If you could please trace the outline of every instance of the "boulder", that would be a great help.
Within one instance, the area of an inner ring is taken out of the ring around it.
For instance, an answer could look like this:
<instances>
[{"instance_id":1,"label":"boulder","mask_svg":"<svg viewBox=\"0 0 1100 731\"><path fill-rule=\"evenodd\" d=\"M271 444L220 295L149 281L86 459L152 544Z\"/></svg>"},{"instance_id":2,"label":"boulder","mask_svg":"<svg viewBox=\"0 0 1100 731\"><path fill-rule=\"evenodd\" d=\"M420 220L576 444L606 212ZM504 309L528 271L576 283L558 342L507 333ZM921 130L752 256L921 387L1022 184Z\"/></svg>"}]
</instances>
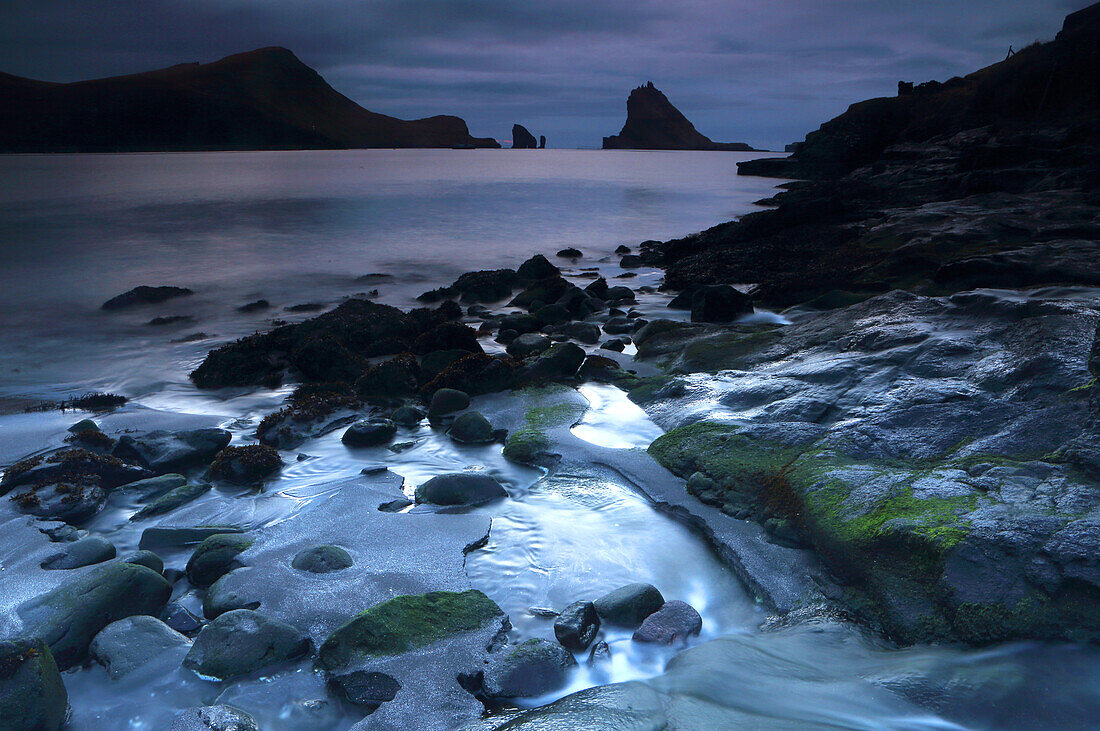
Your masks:
<instances>
[{"instance_id":1,"label":"boulder","mask_svg":"<svg viewBox=\"0 0 1100 731\"><path fill-rule=\"evenodd\" d=\"M570 337L580 342L587 344L598 344L601 334L600 326L594 323L586 322L576 322L568 326L567 332Z\"/></svg>"},{"instance_id":2,"label":"boulder","mask_svg":"<svg viewBox=\"0 0 1100 731\"><path fill-rule=\"evenodd\" d=\"M84 660L94 636L110 623L130 616L144 614L157 615L166 604L171 594L171 586L161 575L141 565L113 561L95 567L69 580L50 592L23 603L17 610L24 623L24 630L31 636L40 638L48 644L59 667L64 670Z\"/></svg>"},{"instance_id":3,"label":"boulder","mask_svg":"<svg viewBox=\"0 0 1100 731\"><path fill-rule=\"evenodd\" d=\"M350 703L372 710L376 709L383 703L393 700L402 686L398 681L385 673L360 669L345 673L330 674L329 685L336 689L341 697Z\"/></svg>"},{"instance_id":4,"label":"boulder","mask_svg":"<svg viewBox=\"0 0 1100 731\"><path fill-rule=\"evenodd\" d=\"M612 302L634 302L636 298L634 291L625 286L619 285L620 286L609 287L605 295L605 299Z\"/></svg>"},{"instance_id":5,"label":"boulder","mask_svg":"<svg viewBox=\"0 0 1100 731\"><path fill-rule=\"evenodd\" d=\"M98 454L81 448L61 450L46 457L34 457L15 464L8 468L0 482L0 496L21 485L32 485L36 489L48 484L94 484L108 490L151 476L150 471L142 467L127 464L117 458Z\"/></svg>"},{"instance_id":6,"label":"boulder","mask_svg":"<svg viewBox=\"0 0 1100 731\"><path fill-rule=\"evenodd\" d=\"M531 281L560 276L560 270L548 261L544 255L537 254L521 264L517 271L517 275L520 280Z\"/></svg>"},{"instance_id":7,"label":"boulder","mask_svg":"<svg viewBox=\"0 0 1100 731\"><path fill-rule=\"evenodd\" d=\"M62 678L49 648L42 640L35 638L12 638L0 641L0 725L13 730L56 731L65 723L68 713L68 697Z\"/></svg>"},{"instance_id":8,"label":"boulder","mask_svg":"<svg viewBox=\"0 0 1100 731\"><path fill-rule=\"evenodd\" d=\"M644 263L641 256L633 254L626 254L621 257L620 264L623 268L636 268L641 267Z\"/></svg>"},{"instance_id":9,"label":"boulder","mask_svg":"<svg viewBox=\"0 0 1100 731\"><path fill-rule=\"evenodd\" d=\"M185 485L187 481L184 476L176 473L169 473L155 477L134 481L123 486L124 489L141 494L143 498L153 498Z\"/></svg>"},{"instance_id":10,"label":"boulder","mask_svg":"<svg viewBox=\"0 0 1100 731\"><path fill-rule=\"evenodd\" d=\"M147 550L139 550L118 560L126 563L130 563L143 566L152 570L159 574L163 574L164 570L163 560L156 554Z\"/></svg>"},{"instance_id":11,"label":"boulder","mask_svg":"<svg viewBox=\"0 0 1100 731\"><path fill-rule=\"evenodd\" d=\"M253 717L244 711L231 705L217 705L193 707L180 712L174 719L168 731L259 731L259 726Z\"/></svg>"},{"instance_id":12,"label":"boulder","mask_svg":"<svg viewBox=\"0 0 1100 731\"><path fill-rule=\"evenodd\" d=\"M98 432L101 430L94 421L90 419L82 419L69 427L68 431L73 434L81 434L87 432Z\"/></svg>"},{"instance_id":13,"label":"boulder","mask_svg":"<svg viewBox=\"0 0 1100 731\"><path fill-rule=\"evenodd\" d=\"M751 297L742 293L730 285L710 285L698 288L692 295L691 318L692 322L729 322L742 315L750 314L754 311Z\"/></svg>"},{"instance_id":14,"label":"boulder","mask_svg":"<svg viewBox=\"0 0 1100 731\"><path fill-rule=\"evenodd\" d=\"M425 503L444 506L474 505L509 496L503 486L494 478L486 474L465 472L439 475L430 479L416 488L415 499L417 504Z\"/></svg>"},{"instance_id":15,"label":"boulder","mask_svg":"<svg viewBox=\"0 0 1100 731\"><path fill-rule=\"evenodd\" d=\"M425 418L425 414L421 409L410 406L404 406L395 410L391 416L391 420L396 424L400 426L409 428L416 427Z\"/></svg>"},{"instance_id":16,"label":"boulder","mask_svg":"<svg viewBox=\"0 0 1100 731\"><path fill-rule=\"evenodd\" d=\"M184 484L169 491L138 511L130 517L131 521L141 520L167 513L179 507L196 499L211 489L211 485L206 482L198 483Z\"/></svg>"},{"instance_id":17,"label":"boulder","mask_svg":"<svg viewBox=\"0 0 1100 731\"><path fill-rule=\"evenodd\" d=\"M557 304L549 304L538 308L533 313L541 328L550 325L557 325L568 322L572 318L572 314L565 306Z\"/></svg>"},{"instance_id":18,"label":"boulder","mask_svg":"<svg viewBox=\"0 0 1100 731\"><path fill-rule=\"evenodd\" d=\"M212 535L204 539L194 551L186 566L186 574L191 584L199 588L207 588L222 576L241 565L235 558L252 545L252 539L244 534L225 533Z\"/></svg>"},{"instance_id":19,"label":"boulder","mask_svg":"<svg viewBox=\"0 0 1100 731\"><path fill-rule=\"evenodd\" d=\"M193 635L203 627L202 619L174 600L168 604L161 615L162 621L171 629L185 635Z\"/></svg>"},{"instance_id":20,"label":"boulder","mask_svg":"<svg viewBox=\"0 0 1100 731\"><path fill-rule=\"evenodd\" d=\"M394 358L374 365L355 381L356 393L365 398L397 399L415 394L419 381L421 369L416 360L411 354L403 354Z\"/></svg>"},{"instance_id":21,"label":"boulder","mask_svg":"<svg viewBox=\"0 0 1100 731\"><path fill-rule=\"evenodd\" d=\"M42 562L41 567L48 570L60 570L73 569L103 562L115 558L116 554L116 548L111 542L100 536L89 536L65 545L62 552L51 557Z\"/></svg>"},{"instance_id":22,"label":"boulder","mask_svg":"<svg viewBox=\"0 0 1100 731\"><path fill-rule=\"evenodd\" d=\"M467 411L456 418L448 433L451 439L462 444L485 444L494 441L494 435L492 425L483 415L475 411Z\"/></svg>"},{"instance_id":23,"label":"boulder","mask_svg":"<svg viewBox=\"0 0 1100 731\"><path fill-rule=\"evenodd\" d=\"M619 255L630 254L632 250L625 245L618 245L613 252Z\"/></svg>"},{"instance_id":24,"label":"boulder","mask_svg":"<svg viewBox=\"0 0 1100 731\"><path fill-rule=\"evenodd\" d=\"M395 423L389 419L373 418L355 422L343 433L342 442L346 445L352 447L367 447L376 446L390 442L396 433L397 427Z\"/></svg>"},{"instance_id":25,"label":"boulder","mask_svg":"<svg viewBox=\"0 0 1100 731\"><path fill-rule=\"evenodd\" d=\"M180 432L154 431L140 436L122 435L112 452L116 457L136 462L158 473L179 472L193 467L209 464L220 451L227 447L233 437L229 431L217 428L205 428Z\"/></svg>"},{"instance_id":26,"label":"boulder","mask_svg":"<svg viewBox=\"0 0 1100 731\"><path fill-rule=\"evenodd\" d=\"M525 377L531 380L566 378L574 376L582 364L585 358L585 352L579 345L567 342L554 344L533 363L527 369Z\"/></svg>"},{"instance_id":27,"label":"boulder","mask_svg":"<svg viewBox=\"0 0 1100 731\"><path fill-rule=\"evenodd\" d=\"M190 295L194 292L187 288L172 286L150 286L142 285L109 299L100 306L102 310L117 310L140 305L160 303L171 299Z\"/></svg>"},{"instance_id":28,"label":"boulder","mask_svg":"<svg viewBox=\"0 0 1100 731\"><path fill-rule=\"evenodd\" d=\"M573 247L569 247L558 251L556 256L563 258L569 258L574 259L583 257L583 253L579 250Z\"/></svg>"},{"instance_id":29,"label":"boulder","mask_svg":"<svg viewBox=\"0 0 1100 731\"><path fill-rule=\"evenodd\" d=\"M634 320L624 315L618 315L610 318L604 323L603 328L606 333L613 335L629 334L635 331Z\"/></svg>"},{"instance_id":30,"label":"boulder","mask_svg":"<svg viewBox=\"0 0 1100 731\"><path fill-rule=\"evenodd\" d=\"M344 549L338 546L330 545L319 545L299 551L292 560L292 567L298 570L318 574L339 571L351 567L354 563L350 554Z\"/></svg>"},{"instance_id":31,"label":"boulder","mask_svg":"<svg viewBox=\"0 0 1100 731\"><path fill-rule=\"evenodd\" d=\"M190 646L191 640L152 616L140 615L119 620L108 625L96 635L90 646L90 654L97 662L105 667L112 679L117 679L164 655Z\"/></svg>"},{"instance_id":32,"label":"boulder","mask_svg":"<svg viewBox=\"0 0 1100 731\"><path fill-rule=\"evenodd\" d=\"M536 333L541 327L540 322L534 315L523 313L521 314L514 314L503 317L500 322L500 334L511 331L517 333L519 337L527 333Z\"/></svg>"},{"instance_id":33,"label":"boulder","mask_svg":"<svg viewBox=\"0 0 1100 731\"><path fill-rule=\"evenodd\" d=\"M679 600L673 600L666 603L658 610L647 617L633 634L633 640L638 642L662 644L666 645L685 640L700 633L702 626L702 618L692 606Z\"/></svg>"},{"instance_id":34,"label":"boulder","mask_svg":"<svg viewBox=\"0 0 1100 731\"><path fill-rule=\"evenodd\" d=\"M543 639L530 639L520 644L509 646L493 654L484 675L483 690L489 698L527 698L540 696L560 688L567 682L569 670L577 664L573 655L560 645Z\"/></svg>"},{"instance_id":35,"label":"boulder","mask_svg":"<svg viewBox=\"0 0 1100 731\"><path fill-rule=\"evenodd\" d=\"M428 413L430 417L435 417L447 415L468 408L470 404L470 398L468 394L460 390L448 388L441 388L432 395Z\"/></svg>"},{"instance_id":36,"label":"boulder","mask_svg":"<svg viewBox=\"0 0 1100 731\"><path fill-rule=\"evenodd\" d=\"M252 610L240 609L223 613L200 631L183 662L184 666L203 676L224 680L241 676L271 665L304 657L310 650L309 637L291 625L272 619Z\"/></svg>"},{"instance_id":37,"label":"boulder","mask_svg":"<svg viewBox=\"0 0 1100 731\"><path fill-rule=\"evenodd\" d=\"M593 603L586 601L577 601L566 607L556 619L554 623L554 634L560 644L571 651L578 652L587 648L595 638L600 626L600 619Z\"/></svg>"},{"instance_id":38,"label":"boulder","mask_svg":"<svg viewBox=\"0 0 1100 731\"><path fill-rule=\"evenodd\" d=\"M460 350L473 353L480 353L484 352L478 340L476 331L467 325L457 322L445 322L418 337L413 344L413 352L422 355L432 352L454 350Z\"/></svg>"},{"instance_id":39,"label":"boulder","mask_svg":"<svg viewBox=\"0 0 1100 731\"><path fill-rule=\"evenodd\" d=\"M546 336L540 333L530 332L518 336L508 344L506 349L509 355L522 359L534 354L538 354L547 350L551 344L550 339Z\"/></svg>"},{"instance_id":40,"label":"boulder","mask_svg":"<svg viewBox=\"0 0 1100 731\"><path fill-rule=\"evenodd\" d=\"M36 485L15 494L11 499L20 512L40 518L61 520L72 525L80 525L94 516L102 509L108 496L94 477L78 477L48 484Z\"/></svg>"},{"instance_id":41,"label":"boulder","mask_svg":"<svg viewBox=\"0 0 1100 731\"><path fill-rule=\"evenodd\" d=\"M627 344L625 340L621 338L613 338L615 339L610 339L601 344L600 349L620 353L624 352L626 344Z\"/></svg>"},{"instance_id":42,"label":"boulder","mask_svg":"<svg viewBox=\"0 0 1100 731\"><path fill-rule=\"evenodd\" d=\"M585 287L583 291L589 295L603 300L607 300L607 294L609 287L607 281L604 277L600 277Z\"/></svg>"},{"instance_id":43,"label":"boulder","mask_svg":"<svg viewBox=\"0 0 1100 731\"><path fill-rule=\"evenodd\" d=\"M634 583L615 590L596 600L594 605L601 620L609 624L630 627L639 627L647 617L660 609L665 603L663 596L654 586L644 583Z\"/></svg>"},{"instance_id":44,"label":"boulder","mask_svg":"<svg viewBox=\"0 0 1100 731\"><path fill-rule=\"evenodd\" d=\"M277 451L269 446L257 444L237 447L228 447L220 452L210 468L210 477L239 485L254 485L277 472L282 467L282 460Z\"/></svg>"}]
</instances>

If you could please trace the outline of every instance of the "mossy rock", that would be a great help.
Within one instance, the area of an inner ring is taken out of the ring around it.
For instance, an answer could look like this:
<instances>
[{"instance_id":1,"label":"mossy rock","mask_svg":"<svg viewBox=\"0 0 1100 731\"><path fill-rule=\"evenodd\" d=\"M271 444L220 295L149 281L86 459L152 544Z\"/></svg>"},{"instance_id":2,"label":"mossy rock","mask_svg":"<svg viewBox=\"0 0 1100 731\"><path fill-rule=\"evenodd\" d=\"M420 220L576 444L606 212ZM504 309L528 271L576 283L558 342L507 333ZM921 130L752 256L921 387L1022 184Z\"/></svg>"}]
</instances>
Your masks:
<instances>
[{"instance_id":1,"label":"mossy rock","mask_svg":"<svg viewBox=\"0 0 1100 731\"><path fill-rule=\"evenodd\" d=\"M67 693L60 673L48 646L39 639L25 638L14 638L0 641L0 723L4 728L55 731L64 724L68 711Z\"/></svg>"},{"instance_id":2,"label":"mossy rock","mask_svg":"<svg viewBox=\"0 0 1100 731\"><path fill-rule=\"evenodd\" d=\"M548 437L541 431L530 427L526 427L510 434L506 440L503 450L503 455L506 459L521 464L537 464L548 456L548 452L551 446Z\"/></svg>"},{"instance_id":3,"label":"mossy rock","mask_svg":"<svg viewBox=\"0 0 1100 731\"><path fill-rule=\"evenodd\" d=\"M476 589L463 592L430 592L425 594L399 596L375 606L357 615L330 635L321 646L319 656L321 664L328 670L340 668L357 658L396 655L427 645L450 636L479 629L494 620L505 618L503 611L483 593Z\"/></svg>"},{"instance_id":4,"label":"mossy rock","mask_svg":"<svg viewBox=\"0 0 1100 731\"><path fill-rule=\"evenodd\" d=\"M226 534L210 535L197 546L186 566L187 579L196 587L207 588L224 575L239 565L235 558L253 544L252 539L244 534Z\"/></svg>"}]
</instances>

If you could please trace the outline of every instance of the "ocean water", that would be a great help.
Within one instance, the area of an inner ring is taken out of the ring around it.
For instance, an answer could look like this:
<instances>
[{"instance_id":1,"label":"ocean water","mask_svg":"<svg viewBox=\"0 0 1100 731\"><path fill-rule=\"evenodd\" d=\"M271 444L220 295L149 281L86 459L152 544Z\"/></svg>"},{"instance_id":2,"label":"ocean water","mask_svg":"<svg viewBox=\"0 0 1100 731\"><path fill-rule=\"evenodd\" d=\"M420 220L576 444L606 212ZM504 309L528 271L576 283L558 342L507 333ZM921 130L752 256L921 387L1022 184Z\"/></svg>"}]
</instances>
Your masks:
<instances>
[{"instance_id":1,"label":"ocean water","mask_svg":"<svg viewBox=\"0 0 1100 731\"><path fill-rule=\"evenodd\" d=\"M270 325L271 319L303 319L283 308L302 303L334 304L346 296L378 289L378 301L409 307L418 293L448 283L464 271L517 265L536 252L551 255L570 245L586 253L577 268L608 258L618 245L685 235L747 212L755 200L772 195L777 181L736 176L736 162L760 153L527 150L368 150L161 154L0 156L0 330L6 335L0 352L0 396L51 397L94 388L147 396L165 381L174 382L213 345ZM141 284L186 286L196 292L192 297L123 312L105 313L97 308L108 298ZM263 297L274 305L269 311L243 316L236 307ZM155 316L186 316L194 319L165 327L146 325ZM191 343L171 342L201 332L210 337ZM361 278L383 272L393 278Z\"/></svg>"}]
</instances>

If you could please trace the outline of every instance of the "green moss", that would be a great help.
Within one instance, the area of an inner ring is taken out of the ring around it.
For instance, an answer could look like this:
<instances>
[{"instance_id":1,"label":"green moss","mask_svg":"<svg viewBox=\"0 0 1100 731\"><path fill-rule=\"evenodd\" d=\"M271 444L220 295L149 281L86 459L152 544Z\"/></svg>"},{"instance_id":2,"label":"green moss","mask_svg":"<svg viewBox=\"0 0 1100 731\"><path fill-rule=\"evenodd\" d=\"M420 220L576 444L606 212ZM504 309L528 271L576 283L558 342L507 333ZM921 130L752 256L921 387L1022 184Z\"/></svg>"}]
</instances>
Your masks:
<instances>
[{"instance_id":1,"label":"green moss","mask_svg":"<svg viewBox=\"0 0 1100 731\"><path fill-rule=\"evenodd\" d=\"M676 398L684 395L685 389L683 383L671 376L662 375L643 378L635 378L632 382L622 384L628 391L628 398L635 403L642 405L663 398Z\"/></svg>"},{"instance_id":2,"label":"green moss","mask_svg":"<svg viewBox=\"0 0 1100 731\"><path fill-rule=\"evenodd\" d=\"M541 431L530 427L526 427L522 429L509 434L503 449L503 455L506 459L523 464L530 464L534 463L549 450L550 446L549 438Z\"/></svg>"},{"instance_id":3,"label":"green moss","mask_svg":"<svg viewBox=\"0 0 1100 731\"><path fill-rule=\"evenodd\" d=\"M399 596L375 606L359 614L331 634L320 647L319 656L321 663L328 669L340 668L358 657L385 656L403 653L453 635L478 629L491 621L505 616L501 609L481 591L470 590L460 593L439 591L420 595Z\"/></svg>"},{"instance_id":4,"label":"green moss","mask_svg":"<svg viewBox=\"0 0 1100 731\"><path fill-rule=\"evenodd\" d=\"M773 326L768 326L767 329L728 332L713 336L701 338L687 345L669 365L671 371L684 373L711 372L745 368L748 357L778 341L783 335Z\"/></svg>"}]
</instances>

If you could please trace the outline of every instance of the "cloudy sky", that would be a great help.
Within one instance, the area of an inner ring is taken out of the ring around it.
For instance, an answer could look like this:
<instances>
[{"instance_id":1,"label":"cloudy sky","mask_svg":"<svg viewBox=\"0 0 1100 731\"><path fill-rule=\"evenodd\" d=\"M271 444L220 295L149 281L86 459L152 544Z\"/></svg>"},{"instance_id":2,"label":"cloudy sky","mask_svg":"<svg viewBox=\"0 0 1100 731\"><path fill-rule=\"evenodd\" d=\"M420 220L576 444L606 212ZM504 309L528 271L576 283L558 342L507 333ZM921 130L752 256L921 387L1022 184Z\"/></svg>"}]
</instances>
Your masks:
<instances>
[{"instance_id":1,"label":"cloudy sky","mask_svg":"<svg viewBox=\"0 0 1100 731\"><path fill-rule=\"evenodd\" d=\"M188 61L210 61L235 52L271 45L287 46L340 91L372 110L407 118L450 112L466 118L474 135L506 138L517 120L559 147L598 147L602 136L617 133L625 117L625 99L631 88L650 79L706 134L717 141L743 141L770 148L798 138L858 99L895 93L897 80L947 79L1002 59L1010 45L1020 46L1055 35L1065 14L1090 4L1085 0L0 0L0 71L52 81L70 81L151 69Z\"/></svg>"}]
</instances>

